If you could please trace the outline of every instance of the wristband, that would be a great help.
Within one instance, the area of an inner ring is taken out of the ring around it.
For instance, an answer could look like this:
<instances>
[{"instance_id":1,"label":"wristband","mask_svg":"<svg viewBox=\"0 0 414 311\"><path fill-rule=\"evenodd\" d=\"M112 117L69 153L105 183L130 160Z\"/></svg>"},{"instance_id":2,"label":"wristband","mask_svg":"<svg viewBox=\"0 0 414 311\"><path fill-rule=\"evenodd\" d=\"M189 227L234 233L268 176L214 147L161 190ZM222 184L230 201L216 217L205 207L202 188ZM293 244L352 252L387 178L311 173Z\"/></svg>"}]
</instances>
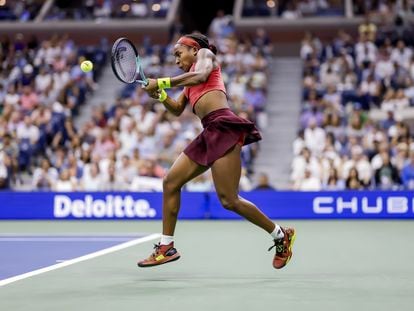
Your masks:
<instances>
[{"instance_id":1,"label":"wristband","mask_svg":"<svg viewBox=\"0 0 414 311\"><path fill-rule=\"evenodd\" d=\"M157 79L158 89L166 89L171 88L171 78L169 77L165 77L167 78L159 78Z\"/></svg>"},{"instance_id":2,"label":"wristband","mask_svg":"<svg viewBox=\"0 0 414 311\"><path fill-rule=\"evenodd\" d=\"M163 89L161 89L161 91L159 95L159 100L160 102L164 102L167 98L168 96L167 92Z\"/></svg>"}]
</instances>

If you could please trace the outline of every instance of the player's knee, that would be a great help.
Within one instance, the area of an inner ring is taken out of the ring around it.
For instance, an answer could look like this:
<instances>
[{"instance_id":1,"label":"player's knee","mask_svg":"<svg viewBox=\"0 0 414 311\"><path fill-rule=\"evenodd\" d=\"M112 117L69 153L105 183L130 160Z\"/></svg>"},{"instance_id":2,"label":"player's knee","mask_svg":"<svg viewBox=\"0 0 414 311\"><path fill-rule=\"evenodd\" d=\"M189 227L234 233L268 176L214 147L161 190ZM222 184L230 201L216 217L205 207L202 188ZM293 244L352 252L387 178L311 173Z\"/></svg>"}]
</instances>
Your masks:
<instances>
[{"instance_id":1,"label":"player's knee","mask_svg":"<svg viewBox=\"0 0 414 311\"><path fill-rule=\"evenodd\" d=\"M166 192L173 192L178 191L181 189L182 185L181 185L175 181L167 174L163 179L163 191Z\"/></svg>"},{"instance_id":2,"label":"player's knee","mask_svg":"<svg viewBox=\"0 0 414 311\"><path fill-rule=\"evenodd\" d=\"M238 206L238 198L233 198L225 194L219 194L219 199L222 206L226 209L232 211L236 211Z\"/></svg>"}]
</instances>

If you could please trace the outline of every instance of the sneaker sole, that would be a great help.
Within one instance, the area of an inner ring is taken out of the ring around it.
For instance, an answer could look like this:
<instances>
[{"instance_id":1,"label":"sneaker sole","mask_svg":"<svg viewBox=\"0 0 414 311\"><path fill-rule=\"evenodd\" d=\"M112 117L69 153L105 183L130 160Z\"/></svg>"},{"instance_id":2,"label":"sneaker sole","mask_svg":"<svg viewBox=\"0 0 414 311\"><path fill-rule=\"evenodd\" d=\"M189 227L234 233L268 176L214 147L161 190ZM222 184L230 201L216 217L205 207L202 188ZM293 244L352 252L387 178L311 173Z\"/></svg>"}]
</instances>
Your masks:
<instances>
[{"instance_id":1,"label":"sneaker sole","mask_svg":"<svg viewBox=\"0 0 414 311\"><path fill-rule=\"evenodd\" d=\"M175 257L173 257L173 258L160 263L148 264L140 265L138 262L137 266L143 268L157 266L168 263L173 262L179 259L181 257L179 256Z\"/></svg>"},{"instance_id":2,"label":"sneaker sole","mask_svg":"<svg viewBox=\"0 0 414 311\"><path fill-rule=\"evenodd\" d=\"M292 249L294 243L296 238L296 231L297 230L293 229L293 234L291 238L291 242L289 246L289 251L291 255L288 258L286 262L286 264L289 262L293 254Z\"/></svg>"}]
</instances>

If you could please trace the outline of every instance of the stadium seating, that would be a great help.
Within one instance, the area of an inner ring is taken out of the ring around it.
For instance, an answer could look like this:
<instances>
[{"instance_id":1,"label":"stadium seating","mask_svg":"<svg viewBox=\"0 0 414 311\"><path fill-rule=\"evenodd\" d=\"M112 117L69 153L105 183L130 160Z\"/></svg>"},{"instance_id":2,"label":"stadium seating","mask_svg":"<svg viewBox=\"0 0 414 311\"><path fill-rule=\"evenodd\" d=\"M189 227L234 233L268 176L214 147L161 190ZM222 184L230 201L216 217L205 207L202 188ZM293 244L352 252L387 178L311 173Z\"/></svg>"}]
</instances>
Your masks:
<instances>
[{"instance_id":1,"label":"stadium seating","mask_svg":"<svg viewBox=\"0 0 414 311\"><path fill-rule=\"evenodd\" d=\"M406 174L412 171L413 165L409 155L414 153L414 143L410 128L409 117L414 109L413 82L413 45L394 34L385 34L373 27L360 27L359 37L356 41L347 33L341 30L331 42L322 44L318 38L308 33L302 41L301 54L303 61L303 99L299 133L293 144L295 157L292 162L291 187L299 190L344 189L395 189L412 188L413 179Z\"/></svg>"}]
</instances>

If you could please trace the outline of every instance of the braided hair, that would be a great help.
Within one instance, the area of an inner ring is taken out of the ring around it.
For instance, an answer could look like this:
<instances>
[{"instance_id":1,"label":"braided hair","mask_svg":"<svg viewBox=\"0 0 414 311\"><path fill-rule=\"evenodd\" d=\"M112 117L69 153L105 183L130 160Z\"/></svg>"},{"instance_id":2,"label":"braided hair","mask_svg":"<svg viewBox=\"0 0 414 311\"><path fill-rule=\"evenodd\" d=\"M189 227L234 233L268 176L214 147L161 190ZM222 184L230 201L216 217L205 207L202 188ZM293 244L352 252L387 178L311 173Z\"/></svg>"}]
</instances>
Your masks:
<instances>
[{"instance_id":1,"label":"braided hair","mask_svg":"<svg viewBox=\"0 0 414 311\"><path fill-rule=\"evenodd\" d=\"M201 48L205 48L209 49L215 54L217 54L217 47L214 45L209 43L209 42L208 38L204 35L197 33L192 33L194 34L188 34L183 36L186 37L190 38L194 40L199 44Z\"/></svg>"}]
</instances>

